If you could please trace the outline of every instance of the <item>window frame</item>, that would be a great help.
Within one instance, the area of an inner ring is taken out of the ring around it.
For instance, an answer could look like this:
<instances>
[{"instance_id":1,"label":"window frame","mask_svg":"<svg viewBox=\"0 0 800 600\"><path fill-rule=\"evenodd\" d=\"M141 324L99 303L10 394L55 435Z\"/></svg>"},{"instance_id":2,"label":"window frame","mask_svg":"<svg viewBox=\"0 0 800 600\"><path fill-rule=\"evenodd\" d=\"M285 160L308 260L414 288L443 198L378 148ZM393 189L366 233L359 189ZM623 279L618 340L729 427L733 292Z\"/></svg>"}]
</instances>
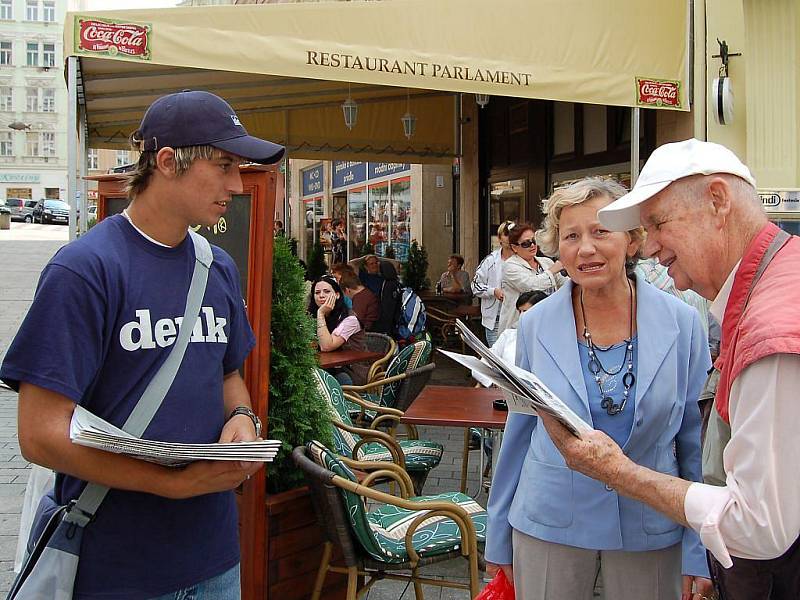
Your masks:
<instances>
[{"instance_id":1,"label":"window frame","mask_svg":"<svg viewBox=\"0 0 800 600\"><path fill-rule=\"evenodd\" d=\"M56 21L56 5L55 0L43 0L42 5L42 21L51 23ZM51 18L47 18L48 16L49 12Z\"/></svg>"},{"instance_id":2,"label":"window frame","mask_svg":"<svg viewBox=\"0 0 800 600\"><path fill-rule=\"evenodd\" d=\"M13 66L13 42L9 40L0 40L0 66ZM3 45L8 45L4 49Z\"/></svg>"},{"instance_id":3,"label":"window frame","mask_svg":"<svg viewBox=\"0 0 800 600\"><path fill-rule=\"evenodd\" d=\"M13 20L13 0L0 0L0 20L5 20L9 21ZM7 12L7 15L3 14Z\"/></svg>"},{"instance_id":4,"label":"window frame","mask_svg":"<svg viewBox=\"0 0 800 600\"><path fill-rule=\"evenodd\" d=\"M11 112L14 110L13 105L13 86L0 86L0 111ZM7 90L7 93L4 92Z\"/></svg>"},{"instance_id":5,"label":"window frame","mask_svg":"<svg viewBox=\"0 0 800 600\"><path fill-rule=\"evenodd\" d=\"M26 21L35 22L39 20L39 0L26 0Z\"/></svg>"},{"instance_id":6,"label":"window frame","mask_svg":"<svg viewBox=\"0 0 800 600\"><path fill-rule=\"evenodd\" d=\"M13 137L12 132L0 131L0 156L5 157L9 157L13 156Z\"/></svg>"},{"instance_id":7,"label":"window frame","mask_svg":"<svg viewBox=\"0 0 800 600\"><path fill-rule=\"evenodd\" d=\"M39 57L40 59L40 44L37 42L26 42L26 66L31 67L40 67ZM31 61L32 55L34 58L33 62Z\"/></svg>"},{"instance_id":8,"label":"window frame","mask_svg":"<svg viewBox=\"0 0 800 600\"><path fill-rule=\"evenodd\" d=\"M25 112L40 112L41 105L40 104L40 99L39 88L33 87L25 87L26 91ZM35 101L35 106L31 109L31 100ZM35 92L32 95L31 92Z\"/></svg>"},{"instance_id":9,"label":"window frame","mask_svg":"<svg viewBox=\"0 0 800 600\"><path fill-rule=\"evenodd\" d=\"M56 112L56 88L41 88L39 107L39 112L54 113Z\"/></svg>"},{"instance_id":10,"label":"window frame","mask_svg":"<svg viewBox=\"0 0 800 600\"><path fill-rule=\"evenodd\" d=\"M42 43L42 50L41 54L42 58L42 66L51 68L56 66L56 43ZM50 50L47 48L50 47Z\"/></svg>"},{"instance_id":11,"label":"window frame","mask_svg":"<svg viewBox=\"0 0 800 600\"><path fill-rule=\"evenodd\" d=\"M56 148L56 136L55 132L48 132L39 132L40 137L39 144L40 156L49 157L54 157L57 155Z\"/></svg>"}]
</instances>

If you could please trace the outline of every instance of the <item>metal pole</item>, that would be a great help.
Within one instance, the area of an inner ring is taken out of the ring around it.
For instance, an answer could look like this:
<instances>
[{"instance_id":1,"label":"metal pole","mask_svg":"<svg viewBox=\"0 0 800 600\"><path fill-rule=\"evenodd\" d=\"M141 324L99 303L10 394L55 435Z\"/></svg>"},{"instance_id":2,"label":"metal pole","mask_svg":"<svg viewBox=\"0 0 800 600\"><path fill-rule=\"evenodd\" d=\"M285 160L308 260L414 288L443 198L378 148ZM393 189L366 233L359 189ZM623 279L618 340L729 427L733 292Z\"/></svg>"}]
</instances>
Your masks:
<instances>
[{"instance_id":1,"label":"metal pole","mask_svg":"<svg viewBox=\"0 0 800 600\"><path fill-rule=\"evenodd\" d=\"M639 156L640 144L640 108L636 107L632 108L631 119L631 187L634 186L639 175L639 164L640 160Z\"/></svg>"},{"instance_id":2,"label":"metal pole","mask_svg":"<svg viewBox=\"0 0 800 600\"><path fill-rule=\"evenodd\" d=\"M77 173L77 153L78 149L77 110L78 105L77 90L77 57L72 56L67 58L68 80L68 109L67 132L67 200L70 206L69 217L69 241L76 239L77 219L76 195L77 189L76 177Z\"/></svg>"},{"instance_id":3,"label":"metal pole","mask_svg":"<svg viewBox=\"0 0 800 600\"><path fill-rule=\"evenodd\" d=\"M79 137L79 147L77 155L79 163L79 171L80 179L78 185L80 198L79 205L80 209L79 228L79 235L85 234L88 229L88 213L87 182L85 178L87 174L87 150L86 111L85 106L79 106L79 121L78 125Z\"/></svg>"}]
</instances>

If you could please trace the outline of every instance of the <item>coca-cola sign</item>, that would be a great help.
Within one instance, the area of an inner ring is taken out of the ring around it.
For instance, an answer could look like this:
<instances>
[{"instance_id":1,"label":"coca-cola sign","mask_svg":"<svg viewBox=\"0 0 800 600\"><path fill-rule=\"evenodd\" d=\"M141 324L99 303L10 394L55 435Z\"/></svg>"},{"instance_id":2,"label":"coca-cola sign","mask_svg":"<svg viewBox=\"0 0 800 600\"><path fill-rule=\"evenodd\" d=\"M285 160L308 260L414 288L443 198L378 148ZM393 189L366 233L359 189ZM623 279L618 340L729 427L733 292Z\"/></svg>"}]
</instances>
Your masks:
<instances>
[{"instance_id":1,"label":"coca-cola sign","mask_svg":"<svg viewBox=\"0 0 800 600\"><path fill-rule=\"evenodd\" d=\"M114 56L121 56L145 60L150 60L150 25L93 18L77 19L76 43L78 52Z\"/></svg>"},{"instance_id":2,"label":"coca-cola sign","mask_svg":"<svg viewBox=\"0 0 800 600\"><path fill-rule=\"evenodd\" d=\"M649 78L637 78L637 104L647 106L681 108L680 89L680 82L678 81L653 79Z\"/></svg>"}]
</instances>

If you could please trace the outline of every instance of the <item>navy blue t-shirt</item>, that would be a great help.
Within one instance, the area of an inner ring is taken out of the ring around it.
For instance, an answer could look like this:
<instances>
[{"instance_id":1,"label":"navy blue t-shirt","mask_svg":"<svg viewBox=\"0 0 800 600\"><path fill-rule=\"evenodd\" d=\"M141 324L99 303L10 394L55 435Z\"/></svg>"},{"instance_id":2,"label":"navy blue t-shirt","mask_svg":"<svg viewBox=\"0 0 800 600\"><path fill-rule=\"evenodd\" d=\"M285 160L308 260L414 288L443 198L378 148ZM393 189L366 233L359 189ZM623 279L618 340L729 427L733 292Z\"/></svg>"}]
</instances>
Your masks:
<instances>
[{"instance_id":1,"label":"navy blue t-shirt","mask_svg":"<svg viewBox=\"0 0 800 600\"><path fill-rule=\"evenodd\" d=\"M194 262L194 247L188 236L177 248L161 247L145 239L120 215L99 222L88 234L61 249L43 270L32 306L5 357L0 377L15 389L21 380L63 394L114 425L122 425L172 348L183 315ZM74 598L140 599L161 595L223 573L239 561L236 506L233 492L208 494L185 500L172 500L150 494L110 490L95 519L85 530ZM239 273L230 255L213 246L214 257L200 314L174 383L144 435L148 439L198 443L217 442L224 424L223 375L238 370L255 343L239 288ZM86 484L72 477L59 475L55 486L60 504L77 497Z\"/></svg>"}]
</instances>

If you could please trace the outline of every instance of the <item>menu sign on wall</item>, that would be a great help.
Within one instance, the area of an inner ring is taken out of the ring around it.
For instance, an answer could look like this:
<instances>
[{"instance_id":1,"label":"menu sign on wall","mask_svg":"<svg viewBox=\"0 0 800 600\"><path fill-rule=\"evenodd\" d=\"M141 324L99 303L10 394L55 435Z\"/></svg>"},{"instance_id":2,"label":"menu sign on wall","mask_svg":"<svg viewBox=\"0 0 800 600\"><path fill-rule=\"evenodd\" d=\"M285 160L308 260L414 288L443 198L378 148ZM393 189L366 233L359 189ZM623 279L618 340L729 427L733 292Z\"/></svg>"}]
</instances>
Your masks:
<instances>
[{"instance_id":1,"label":"menu sign on wall","mask_svg":"<svg viewBox=\"0 0 800 600\"><path fill-rule=\"evenodd\" d=\"M323 192L324 185L323 164L318 165L307 169L302 170L302 195L303 197L320 194Z\"/></svg>"},{"instance_id":2,"label":"menu sign on wall","mask_svg":"<svg viewBox=\"0 0 800 600\"><path fill-rule=\"evenodd\" d=\"M333 190L336 191L371 180L379 179L385 177L408 171L412 168L409 163L386 163L364 162L342 161L333 161Z\"/></svg>"}]
</instances>

